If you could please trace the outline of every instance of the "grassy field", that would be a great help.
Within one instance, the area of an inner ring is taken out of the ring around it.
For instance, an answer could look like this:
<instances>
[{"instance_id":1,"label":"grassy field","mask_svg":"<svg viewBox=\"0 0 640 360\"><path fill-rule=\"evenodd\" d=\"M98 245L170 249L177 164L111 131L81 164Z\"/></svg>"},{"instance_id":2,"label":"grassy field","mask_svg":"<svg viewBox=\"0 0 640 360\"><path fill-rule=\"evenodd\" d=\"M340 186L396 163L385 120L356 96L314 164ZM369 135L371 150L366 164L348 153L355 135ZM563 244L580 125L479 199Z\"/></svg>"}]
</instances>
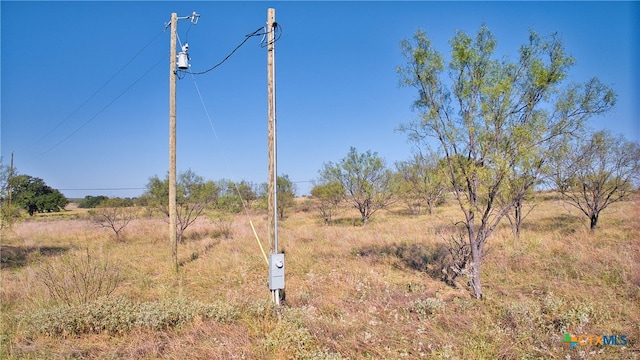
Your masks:
<instances>
[{"instance_id":1,"label":"grassy field","mask_svg":"<svg viewBox=\"0 0 640 360\"><path fill-rule=\"evenodd\" d=\"M403 359L640 359L640 211L638 199L613 205L603 213L597 231L591 235L585 220L554 197L540 195L533 213L526 219L520 241L515 241L507 221L491 236L483 266L484 300L473 300L463 277L456 288L447 285L439 278L437 264L432 262L446 245L445 236L460 214L452 202L436 208L433 215L405 216L399 207L376 213L367 226L355 226L358 214L345 208L333 226L324 226L306 199L280 223L279 239L286 255L286 295L279 320L269 299L266 264L245 214L234 215L221 222L213 216L201 218L186 231L187 242L180 246L180 274L172 272L166 222L143 213L125 229L124 240L117 242L108 230L95 227L80 209L66 215L36 218L19 223L2 237L0 359L24 358L231 359ZM587 335L625 336L627 346L603 345L589 345ZM266 238L266 213L253 210L251 218L263 242ZM584 342L571 349L563 343L566 332ZM91 295L109 293L111 283L115 288L108 298L95 298ZM220 227L230 225L228 239Z\"/></svg>"}]
</instances>

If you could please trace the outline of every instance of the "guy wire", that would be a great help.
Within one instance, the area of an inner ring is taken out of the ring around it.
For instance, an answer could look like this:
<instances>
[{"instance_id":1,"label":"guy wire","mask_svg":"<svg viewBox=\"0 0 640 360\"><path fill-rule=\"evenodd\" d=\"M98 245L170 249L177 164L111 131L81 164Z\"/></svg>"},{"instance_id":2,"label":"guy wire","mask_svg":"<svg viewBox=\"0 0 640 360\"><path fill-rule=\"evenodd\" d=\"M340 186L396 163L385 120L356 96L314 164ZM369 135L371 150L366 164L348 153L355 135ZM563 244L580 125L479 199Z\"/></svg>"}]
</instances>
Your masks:
<instances>
[{"instance_id":1,"label":"guy wire","mask_svg":"<svg viewBox=\"0 0 640 360\"><path fill-rule=\"evenodd\" d=\"M252 219L248 211L245 200L242 197L242 195L237 185L237 183L233 182L235 190L241 201L243 209L249 221L251 228L262 253L268 267L269 262L268 258L253 224ZM220 140L218 136L214 126L210 115L204 101L194 76L195 74L191 73L192 79L207 118L215 138L220 144ZM225 164L230 172L232 172L226 161L227 157L225 155L223 150L223 159L225 159Z\"/></svg>"}]
</instances>

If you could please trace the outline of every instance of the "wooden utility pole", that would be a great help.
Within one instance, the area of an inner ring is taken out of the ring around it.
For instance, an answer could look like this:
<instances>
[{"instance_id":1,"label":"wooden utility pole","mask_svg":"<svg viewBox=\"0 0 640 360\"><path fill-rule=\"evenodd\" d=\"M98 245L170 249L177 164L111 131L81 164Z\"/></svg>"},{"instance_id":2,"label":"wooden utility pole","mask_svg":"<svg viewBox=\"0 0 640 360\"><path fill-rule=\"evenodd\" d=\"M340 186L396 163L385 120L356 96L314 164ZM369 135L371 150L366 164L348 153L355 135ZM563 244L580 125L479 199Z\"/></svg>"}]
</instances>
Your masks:
<instances>
[{"instance_id":1,"label":"wooden utility pole","mask_svg":"<svg viewBox=\"0 0 640 360\"><path fill-rule=\"evenodd\" d=\"M275 18L275 9L269 7L267 17L267 49L268 103L268 145L269 167L268 198L268 216L269 240L273 245L273 254L278 254L278 233L277 229L278 225L277 214L277 190L276 129L275 90L275 38L274 34L276 25ZM279 288L272 291L273 301L279 306L280 297Z\"/></svg>"},{"instance_id":2,"label":"wooden utility pole","mask_svg":"<svg viewBox=\"0 0 640 360\"><path fill-rule=\"evenodd\" d=\"M170 93L169 126L170 126L169 135L169 227L170 243L172 248L172 256L176 273L179 269L177 255L177 212L176 195L177 191L176 180L176 91L176 60L177 56L176 52L177 38L177 22L178 20L177 13L172 13L171 19L170 62L170 76L169 80L170 86Z\"/></svg>"},{"instance_id":3,"label":"wooden utility pole","mask_svg":"<svg viewBox=\"0 0 640 360\"><path fill-rule=\"evenodd\" d=\"M8 206L11 206L12 200L12 181L14 170L14 153L12 150L9 172L7 182L8 202Z\"/></svg>"}]
</instances>

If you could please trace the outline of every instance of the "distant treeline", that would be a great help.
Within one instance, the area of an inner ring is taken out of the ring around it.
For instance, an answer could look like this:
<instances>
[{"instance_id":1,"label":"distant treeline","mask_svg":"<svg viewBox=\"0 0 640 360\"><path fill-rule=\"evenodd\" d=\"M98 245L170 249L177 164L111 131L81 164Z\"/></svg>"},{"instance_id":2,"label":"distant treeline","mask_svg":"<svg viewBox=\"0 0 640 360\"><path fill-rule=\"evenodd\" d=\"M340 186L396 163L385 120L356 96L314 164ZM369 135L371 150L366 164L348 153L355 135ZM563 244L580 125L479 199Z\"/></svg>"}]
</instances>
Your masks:
<instances>
[{"instance_id":1,"label":"distant treeline","mask_svg":"<svg viewBox=\"0 0 640 360\"><path fill-rule=\"evenodd\" d=\"M88 195L82 199L78 199L77 204L78 202L78 208L95 208L99 206L103 202L109 199L109 197L102 195L94 196ZM138 198L116 198L122 206L131 206L135 205Z\"/></svg>"}]
</instances>

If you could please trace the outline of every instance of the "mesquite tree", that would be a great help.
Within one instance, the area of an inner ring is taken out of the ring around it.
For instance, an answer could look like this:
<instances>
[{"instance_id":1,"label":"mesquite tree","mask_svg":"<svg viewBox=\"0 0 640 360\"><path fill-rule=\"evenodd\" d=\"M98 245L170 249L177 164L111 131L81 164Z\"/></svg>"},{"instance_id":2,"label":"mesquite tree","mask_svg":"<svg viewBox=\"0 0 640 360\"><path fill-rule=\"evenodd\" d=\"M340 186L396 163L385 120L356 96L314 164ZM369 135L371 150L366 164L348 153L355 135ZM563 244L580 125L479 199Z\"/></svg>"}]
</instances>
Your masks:
<instances>
[{"instance_id":1,"label":"mesquite tree","mask_svg":"<svg viewBox=\"0 0 640 360\"><path fill-rule=\"evenodd\" d=\"M482 298L482 290L480 274L485 243L500 222L514 206L515 192L508 182L522 173L533 174L525 168L531 164L537 166L545 162L544 155L553 143L576 132L589 116L609 110L615 101L614 92L595 78L584 84L561 86L575 60L566 54L561 39L553 34L544 38L532 31L526 44L520 47L518 58L514 61L493 56L497 41L486 26L481 26L474 38L460 31L450 40L451 57L447 67L443 56L432 45L425 32L417 31L412 40L401 41L401 48L406 64L397 68L403 85L415 87L419 94L413 105L420 115L419 120L400 126L418 146L428 146L428 139L433 137L445 160L447 180L461 211L462 232L468 241L471 257L467 273L475 298Z\"/></svg>"},{"instance_id":2,"label":"mesquite tree","mask_svg":"<svg viewBox=\"0 0 640 360\"><path fill-rule=\"evenodd\" d=\"M323 220L325 225L329 225L338 208L338 205L344 200L345 191L341 184L341 183L334 181L315 185L311 190L311 195L317 202L316 206Z\"/></svg>"},{"instance_id":3,"label":"mesquite tree","mask_svg":"<svg viewBox=\"0 0 640 360\"><path fill-rule=\"evenodd\" d=\"M203 212L207 206L211 204L217 199L219 190L213 181L206 181L190 169L178 175L176 200L177 206L177 231L175 243L171 244L172 250L172 258L176 271L178 270L178 253L177 255L178 243L184 242L184 232ZM158 176L154 176L149 179L146 192L143 196L147 198L150 206L159 210L169 218L169 208L168 204L169 190L169 184L168 175L164 180L160 180Z\"/></svg>"},{"instance_id":4,"label":"mesquite tree","mask_svg":"<svg viewBox=\"0 0 640 360\"><path fill-rule=\"evenodd\" d=\"M446 187L441 175L442 171L438 166L438 159L434 155L428 156L418 152L411 159L406 161L396 162L396 168L401 179L398 188L398 192L407 205L410 211L416 215L420 213L421 204L426 203L429 215L433 214L433 208L440 202L444 200L444 195Z\"/></svg>"},{"instance_id":5,"label":"mesquite tree","mask_svg":"<svg viewBox=\"0 0 640 360\"><path fill-rule=\"evenodd\" d=\"M349 153L337 164L330 162L323 165L320 176L325 182L337 182L341 184L344 190L345 200L356 208L360 213L363 225L366 225L371 216L377 211L386 207L393 202L392 173L386 166L385 161L375 152L368 151L360 154L355 148L351 147Z\"/></svg>"},{"instance_id":6,"label":"mesquite tree","mask_svg":"<svg viewBox=\"0 0 640 360\"><path fill-rule=\"evenodd\" d=\"M599 131L586 138L580 139L570 145L565 153L558 156L555 165L555 181L557 188L567 203L580 210L590 220L590 230L594 231L598 223L600 213L612 203L625 200L630 196L640 180L640 145L625 139L621 136L616 137L605 131Z\"/></svg>"},{"instance_id":7,"label":"mesquite tree","mask_svg":"<svg viewBox=\"0 0 640 360\"><path fill-rule=\"evenodd\" d=\"M114 232L116 241L120 241L123 239L122 232L127 225L136 217L137 210L132 205L132 201L128 201L120 198L104 199L95 209L90 210L91 220L96 226L110 229Z\"/></svg>"}]
</instances>

